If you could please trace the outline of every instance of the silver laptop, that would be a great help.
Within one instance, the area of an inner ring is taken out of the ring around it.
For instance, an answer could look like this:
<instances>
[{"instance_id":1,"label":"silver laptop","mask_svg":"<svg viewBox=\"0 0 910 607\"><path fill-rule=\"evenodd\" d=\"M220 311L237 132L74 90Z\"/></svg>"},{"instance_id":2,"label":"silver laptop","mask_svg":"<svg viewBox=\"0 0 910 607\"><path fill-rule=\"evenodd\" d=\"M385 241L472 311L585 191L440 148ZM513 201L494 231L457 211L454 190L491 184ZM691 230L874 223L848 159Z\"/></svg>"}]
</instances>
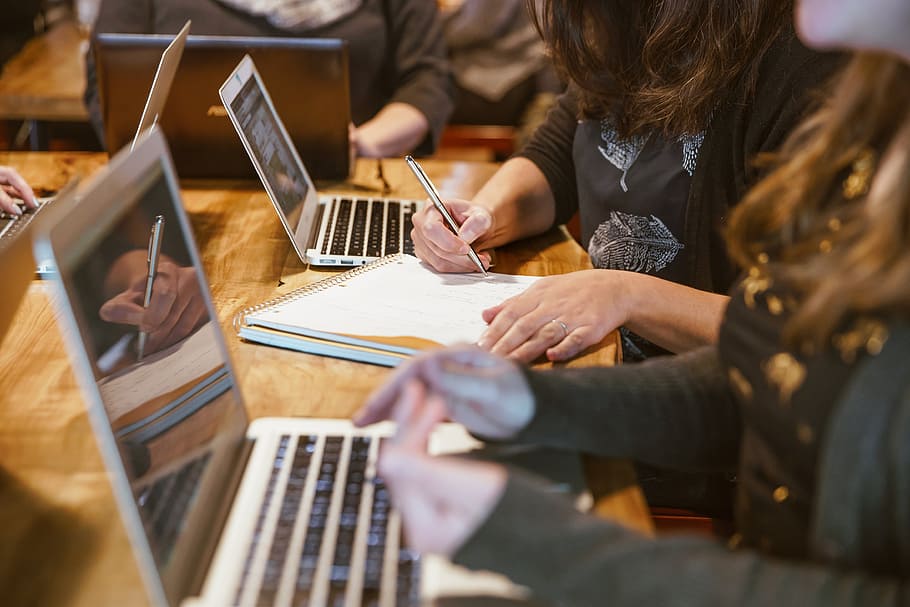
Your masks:
<instances>
[{"instance_id":1,"label":"silver laptop","mask_svg":"<svg viewBox=\"0 0 910 607\"><path fill-rule=\"evenodd\" d=\"M178 33L162 53L156 71L136 132L131 143L132 150L143 135L158 123L159 117L163 111L186 44L192 22L188 20Z\"/></svg>"},{"instance_id":2,"label":"silver laptop","mask_svg":"<svg viewBox=\"0 0 910 607\"><path fill-rule=\"evenodd\" d=\"M348 266L365 264L384 255L402 252L413 254L411 217L422 205L423 201L356 196L319 196L276 110L251 57L245 56L220 89L220 96L235 128L301 261L318 266Z\"/></svg>"},{"instance_id":3,"label":"silver laptop","mask_svg":"<svg viewBox=\"0 0 910 607\"><path fill-rule=\"evenodd\" d=\"M79 198L62 198L35 226L35 252L52 258L59 269L60 316L75 371L86 397L90 420L111 480L116 500L153 605L244 605L377 606L430 604L442 594L522 593L497 576L469 574L439 559L422 558L402 544L400 519L390 504L388 489L374 472L381 441L393 430L389 424L359 430L345 420L307 419L260 419L248 426L239 387L213 306L164 138L156 128L130 152L119 153ZM160 262L151 289L179 274L186 306L166 331L148 333L143 360L137 363L135 327L103 321L112 299L125 306L141 305L148 240L153 222L161 242ZM431 446L434 451L459 449L473 442L458 425L440 425Z\"/></svg>"},{"instance_id":4,"label":"silver laptop","mask_svg":"<svg viewBox=\"0 0 910 607\"><path fill-rule=\"evenodd\" d=\"M179 64L190 28L192 22L188 21L161 54L155 74L147 96L143 112L131 143L131 148L156 124L166 102L168 94ZM26 226L38 216L48 205L54 201L54 197L38 198L39 205L35 210L20 204L23 214L19 216L0 211L0 239L11 237L25 230ZM44 260L38 260L36 274L43 279L53 273L53 268Z\"/></svg>"}]
</instances>

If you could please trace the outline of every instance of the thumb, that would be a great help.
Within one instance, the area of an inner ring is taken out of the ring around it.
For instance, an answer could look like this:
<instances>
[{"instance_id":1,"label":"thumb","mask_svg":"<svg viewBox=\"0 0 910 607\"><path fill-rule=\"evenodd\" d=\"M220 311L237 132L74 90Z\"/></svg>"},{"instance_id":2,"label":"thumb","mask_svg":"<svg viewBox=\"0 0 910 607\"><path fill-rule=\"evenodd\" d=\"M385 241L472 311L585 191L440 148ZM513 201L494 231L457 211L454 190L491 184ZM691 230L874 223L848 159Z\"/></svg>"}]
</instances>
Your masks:
<instances>
[{"instance_id":1,"label":"thumb","mask_svg":"<svg viewBox=\"0 0 910 607\"><path fill-rule=\"evenodd\" d=\"M143 307L120 296L117 296L103 304L99 310L99 315L102 320L113 323L124 324L138 326L141 324L143 317L145 311Z\"/></svg>"}]
</instances>

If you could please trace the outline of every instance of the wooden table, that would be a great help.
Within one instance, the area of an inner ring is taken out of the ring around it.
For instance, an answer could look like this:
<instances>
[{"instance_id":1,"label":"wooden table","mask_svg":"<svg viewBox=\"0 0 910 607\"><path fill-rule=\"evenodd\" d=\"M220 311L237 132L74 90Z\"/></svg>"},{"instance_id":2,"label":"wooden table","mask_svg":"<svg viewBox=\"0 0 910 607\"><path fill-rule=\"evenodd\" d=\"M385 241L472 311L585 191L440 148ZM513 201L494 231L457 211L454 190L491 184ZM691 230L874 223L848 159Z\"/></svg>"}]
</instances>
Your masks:
<instances>
[{"instance_id":1,"label":"wooden table","mask_svg":"<svg viewBox=\"0 0 910 607\"><path fill-rule=\"evenodd\" d=\"M8 61L0 75L0 120L23 120L32 122L31 141L32 149L45 149L47 142L42 140L42 123L47 121L88 122L88 114L83 102L83 92L85 88L85 75L84 52L87 45L87 37L78 28L73 19L64 19L57 22L46 32L32 39L13 57Z\"/></svg>"},{"instance_id":2,"label":"wooden table","mask_svg":"<svg viewBox=\"0 0 910 607\"><path fill-rule=\"evenodd\" d=\"M36 281L29 290L0 353L0 516L4 522L0 547L0 582L5 604L144 605L144 592L59 334L51 305L49 285ZM231 332L232 315L245 307L333 273L306 269L297 259L262 189L251 184L184 189L184 200L194 228L220 321L225 331L250 419L263 416L349 417L359 406L367 394L389 375L388 369L276 349L240 341ZM587 255L562 231L556 230L544 236L512 245L499 252L497 269L540 275L587 267ZM73 174L91 174L107 160L103 154L0 154L0 164L13 164L34 186L58 190ZM650 518L627 464L601 464L601 487L614 492L597 508L641 529L650 530ZM445 195L469 196L490 176L496 165L428 162L423 166ZM383 160L383 171L395 195L420 197L422 192L401 161ZM361 160L352 181L332 187L340 191L360 191L378 187L377 162ZM572 365L610 364L616 357L616 341L609 341Z\"/></svg>"}]
</instances>

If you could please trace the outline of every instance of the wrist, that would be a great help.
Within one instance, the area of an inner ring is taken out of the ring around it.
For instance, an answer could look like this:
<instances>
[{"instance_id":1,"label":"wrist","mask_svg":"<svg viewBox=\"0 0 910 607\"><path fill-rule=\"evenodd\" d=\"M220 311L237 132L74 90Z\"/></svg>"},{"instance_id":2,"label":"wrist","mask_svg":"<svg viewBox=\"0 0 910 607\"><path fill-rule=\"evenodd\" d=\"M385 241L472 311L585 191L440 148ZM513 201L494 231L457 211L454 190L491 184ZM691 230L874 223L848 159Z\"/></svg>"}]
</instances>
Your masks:
<instances>
[{"instance_id":1,"label":"wrist","mask_svg":"<svg viewBox=\"0 0 910 607\"><path fill-rule=\"evenodd\" d=\"M593 271L597 277L596 282L599 286L598 291L603 294L602 301L610 301L614 308L611 312L618 321L617 325L622 326L634 323L642 306L647 305L646 298L642 296L641 274L617 270L597 269Z\"/></svg>"}]
</instances>

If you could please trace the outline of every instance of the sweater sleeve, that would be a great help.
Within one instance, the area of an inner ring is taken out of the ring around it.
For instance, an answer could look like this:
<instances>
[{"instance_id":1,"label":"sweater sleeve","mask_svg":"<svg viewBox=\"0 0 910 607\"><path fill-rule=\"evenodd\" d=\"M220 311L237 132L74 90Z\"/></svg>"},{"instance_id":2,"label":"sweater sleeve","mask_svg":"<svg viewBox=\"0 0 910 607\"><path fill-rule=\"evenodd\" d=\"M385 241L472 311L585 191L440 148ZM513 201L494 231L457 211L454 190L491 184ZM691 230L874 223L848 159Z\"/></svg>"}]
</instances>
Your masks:
<instances>
[{"instance_id":1,"label":"sweater sleeve","mask_svg":"<svg viewBox=\"0 0 910 607\"><path fill-rule=\"evenodd\" d=\"M740 415L714 347L706 348L671 357L661 357L637 365L538 372L524 371L536 400L535 415L516 440L554 447L574 449L607 456L630 458L654 465L683 470L734 470L737 463L742 430Z\"/></svg>"},{"instance_id":2,"label":"sweater sleeve","mask_svg":"<svg viewBox=\"0 0 910 607\"><path fill-rule=\"evenodd\" d=\"M554 197L556 208L555 225L566 223L578 209L578 198L573 151L574 138L577 126L577 99L572 87L561 96L550 110L543 124L538 128L529 142L517 155L531 161L539 168L546 178Z\"/></svg>"},{"instance_id":3,"label":"sweater sleeve","mask_svg":"<svg viewBox=\"0 0 910 607\"><path fill-rule=\"evenodd\" d=\"M502 497L490 516L461 548L453 560L464 566L501 572L515 582L529 587L537 598L573 607L640 605L682 606L713 605L820 607L885 606L910 605L910 587L896 578L870 576L861 572L838 569L815 563L774 560L751 551L732 551L709 539L681 535L650 539L613 522L578 513L564 497L552 493L532 478L512 471Z\"/></svg>"},{"instance_id":4,"label":"sweater sleeve","mask_svg":"<svg viewBox=\"0 0 910 607\"><path fill-rule=\"evenodd\" d=\"M396 90L389 101L405 103L418 109L427 119L430 129L428 136L417 149L417 154L429 154L434 151L453 108L453 88L444 39L441 20L435 3L422 0L391 0L388 4L387 16L390 20L390 34L397 84Z\"/></svg>"}]
</instances>

